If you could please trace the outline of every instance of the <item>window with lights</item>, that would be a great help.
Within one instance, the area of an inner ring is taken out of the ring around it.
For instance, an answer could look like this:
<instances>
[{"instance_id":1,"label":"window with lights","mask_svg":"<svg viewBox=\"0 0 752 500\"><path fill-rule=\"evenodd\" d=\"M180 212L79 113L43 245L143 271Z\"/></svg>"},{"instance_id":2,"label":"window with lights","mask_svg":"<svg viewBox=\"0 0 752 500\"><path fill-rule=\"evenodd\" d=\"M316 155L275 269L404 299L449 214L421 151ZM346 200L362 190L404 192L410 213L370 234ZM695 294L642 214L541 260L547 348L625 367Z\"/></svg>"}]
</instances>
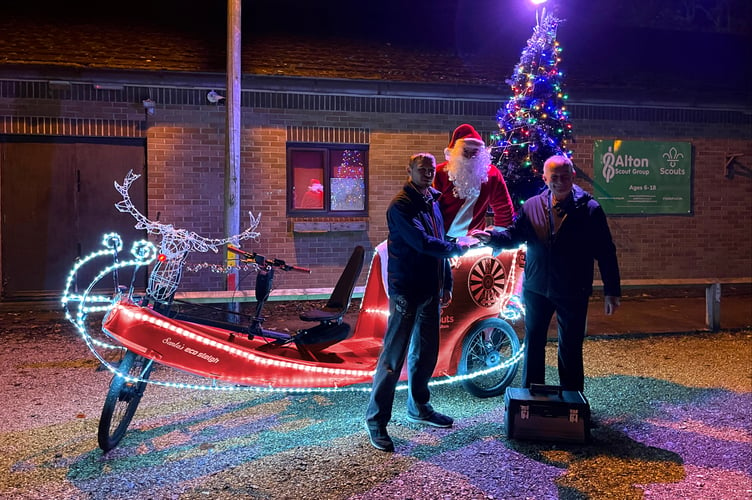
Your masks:
<instances>
[{"instance_id":1,"label":"window with lights","mask_svg":"<svg viewBox=\"0 0 752 500\"><path fill-rule=\"evenodd\" d=\"M367 215L367 190L368 147L363 145L323 144L305 144L287 143L287 207L288 215L301 216L360 216Z\"/></svg>"}]
</instances>

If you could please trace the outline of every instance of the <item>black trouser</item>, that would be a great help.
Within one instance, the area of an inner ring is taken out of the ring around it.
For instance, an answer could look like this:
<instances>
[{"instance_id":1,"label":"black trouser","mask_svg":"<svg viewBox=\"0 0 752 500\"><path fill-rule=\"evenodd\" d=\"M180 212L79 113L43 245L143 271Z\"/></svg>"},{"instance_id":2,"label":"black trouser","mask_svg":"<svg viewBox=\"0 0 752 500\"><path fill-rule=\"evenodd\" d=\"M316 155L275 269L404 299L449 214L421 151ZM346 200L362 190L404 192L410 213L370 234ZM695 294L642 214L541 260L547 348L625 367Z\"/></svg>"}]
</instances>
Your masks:
<instances>
[{"instance_id":1,"label":"black trouser","mask_svg":"<svg viewBox=\"0 0 752 500\"><path fill-rule=\"evenodd\" d=\"M545 384L545 349L551 317L556 313L558 329L558 362L559 384L566 390L584 391L584 372L582 350L585 334L589 297L563 298L549 298L543 295L525 290L523 294L525 306L525 340L526 348L523 369L523 386L528 387L532 384Z\"/></svg>"},{"instance_id":2,"label":"black trouser","mask_svg":"<svg viewBox=\"0 0 752 500\"><path fill-rule=\"evenodd\" d=\"M428 384L437 362L439 343L440 302L438 296L429 298L421 302L411 301L400 295L392 295L390 299L390 315L382 351L378 361L366 417L367 425L372 428L385 427L391 418L395 389L401 374L406 355L408 356L408 393L407 412L416 417L426 417L434 411L429 403L430 395Z\"/></svg>"}]
</instances>

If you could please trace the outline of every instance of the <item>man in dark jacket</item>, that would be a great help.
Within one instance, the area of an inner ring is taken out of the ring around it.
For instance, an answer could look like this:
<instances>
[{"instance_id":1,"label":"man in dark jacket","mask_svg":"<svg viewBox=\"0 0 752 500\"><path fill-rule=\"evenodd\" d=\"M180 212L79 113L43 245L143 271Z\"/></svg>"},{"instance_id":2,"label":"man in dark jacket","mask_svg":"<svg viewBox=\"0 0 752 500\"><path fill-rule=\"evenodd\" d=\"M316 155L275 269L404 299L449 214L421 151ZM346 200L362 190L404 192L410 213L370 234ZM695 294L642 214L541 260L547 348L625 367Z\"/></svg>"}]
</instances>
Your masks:
<instances>
[{"instance_id":1,"label":"man in dark jacket","mask_svg":"<svg viewBox=\"0 0 752 500\"><path fill-rule=\"evenodd\" d=\"M563 156L553 156L544 163L543 179L548 187L544 192L527 200L514 224L505 231L495 231L490 234L490 245L496 248L506 248L527 242L523 296L525 307L525 336L526 352L523 371L523 386L545 383L545 348L550 321L555 311L558 325L558 368L560 385L566 390L584 391L584 375L582 349L585 334L588 303L592 290L594 263L597 259L604 286L606 315L614 314L620 303L620 277L615 248L604 211L591 196L573 183L575 174L571 161ZM478 233L478 237L483 240L488 239L486 234Z\"/></svg>"},{"instance_id":2,"label":"man in dark jacket","mask_svg":"<svg viewBox=\"0 0 752 500\"><path fill-rule=\"evenodd\" d=\"M375 372L369 405L366 414L366 423L371 444L381 451L394 451L394 445L385 428L391 418L395 392L408 351L408 386L407 421L440 427L451 427L453 419L434 410L429 402L430 394L428 383L437 362L439 337L440 308L451 301L452 277L448 258L461 255L478 242L477 238L465 236L454 242L446 241L441 213L436 201L441 194L431 187L436 171L435 157L427 153L412 155L407 170L409 180L391 202L387 210L388 236L388 261L387 268L390 314L383 346Z\"/></svg>"}]
</instances>

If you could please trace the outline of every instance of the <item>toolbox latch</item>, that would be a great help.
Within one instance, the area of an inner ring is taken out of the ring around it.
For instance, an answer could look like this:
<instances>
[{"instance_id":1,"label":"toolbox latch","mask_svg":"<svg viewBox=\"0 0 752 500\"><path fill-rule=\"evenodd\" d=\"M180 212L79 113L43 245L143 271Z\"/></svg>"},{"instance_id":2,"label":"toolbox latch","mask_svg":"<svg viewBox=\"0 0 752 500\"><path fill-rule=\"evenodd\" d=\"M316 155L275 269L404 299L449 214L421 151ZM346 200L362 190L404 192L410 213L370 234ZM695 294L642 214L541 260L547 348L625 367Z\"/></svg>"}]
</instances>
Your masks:
<instances>
[{"instance_id":1,"label":"toolbox latch","mask_svg":"<svg viewBox=\"0 0 752 500\"><path fill-rule=\"evenodd\" d=\"M570 408L569 417L569 421L572 423L577 423L579 420L579 413L578 409Z\"/></svg>"}]
</instances>

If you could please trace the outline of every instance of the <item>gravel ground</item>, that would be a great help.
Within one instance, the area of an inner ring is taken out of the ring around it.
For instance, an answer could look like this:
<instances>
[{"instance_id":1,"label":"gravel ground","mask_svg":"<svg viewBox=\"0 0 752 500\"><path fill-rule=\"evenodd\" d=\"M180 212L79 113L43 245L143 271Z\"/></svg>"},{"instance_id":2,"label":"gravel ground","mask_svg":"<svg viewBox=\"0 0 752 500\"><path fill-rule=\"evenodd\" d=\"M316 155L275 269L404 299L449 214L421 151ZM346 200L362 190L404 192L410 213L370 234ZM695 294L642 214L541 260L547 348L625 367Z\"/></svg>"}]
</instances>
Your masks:
<instances>
[{"instance_id":1,"label":"gravel ground","mask_svg":"<svg viewBox=\"0 0 752 500\"><path fill-rule=\"evenodd\" d=\"M96 443L97 424L111 375L97 369L97 362L61 314L1 313L0 328L3 344L0 356L0 498L9 499L205 499L476 499L549 498L752 499L752 331L589 339L586 343L586 390L598 425L588 446L508 440L504 431L502 398L476 399L454 385L434 388L434 406L456 418L453 429L424 428L406 422L403 392L398 395L390 431L398 446L395 454L380 453L369 446L362 422L368 393L348 392L290 395L244 391L229 393L174 389L150 385L125 438L116 449L104 455ZM549 345L550 377L555 380L555 344Z\"/></svg>"}]
</instances>

